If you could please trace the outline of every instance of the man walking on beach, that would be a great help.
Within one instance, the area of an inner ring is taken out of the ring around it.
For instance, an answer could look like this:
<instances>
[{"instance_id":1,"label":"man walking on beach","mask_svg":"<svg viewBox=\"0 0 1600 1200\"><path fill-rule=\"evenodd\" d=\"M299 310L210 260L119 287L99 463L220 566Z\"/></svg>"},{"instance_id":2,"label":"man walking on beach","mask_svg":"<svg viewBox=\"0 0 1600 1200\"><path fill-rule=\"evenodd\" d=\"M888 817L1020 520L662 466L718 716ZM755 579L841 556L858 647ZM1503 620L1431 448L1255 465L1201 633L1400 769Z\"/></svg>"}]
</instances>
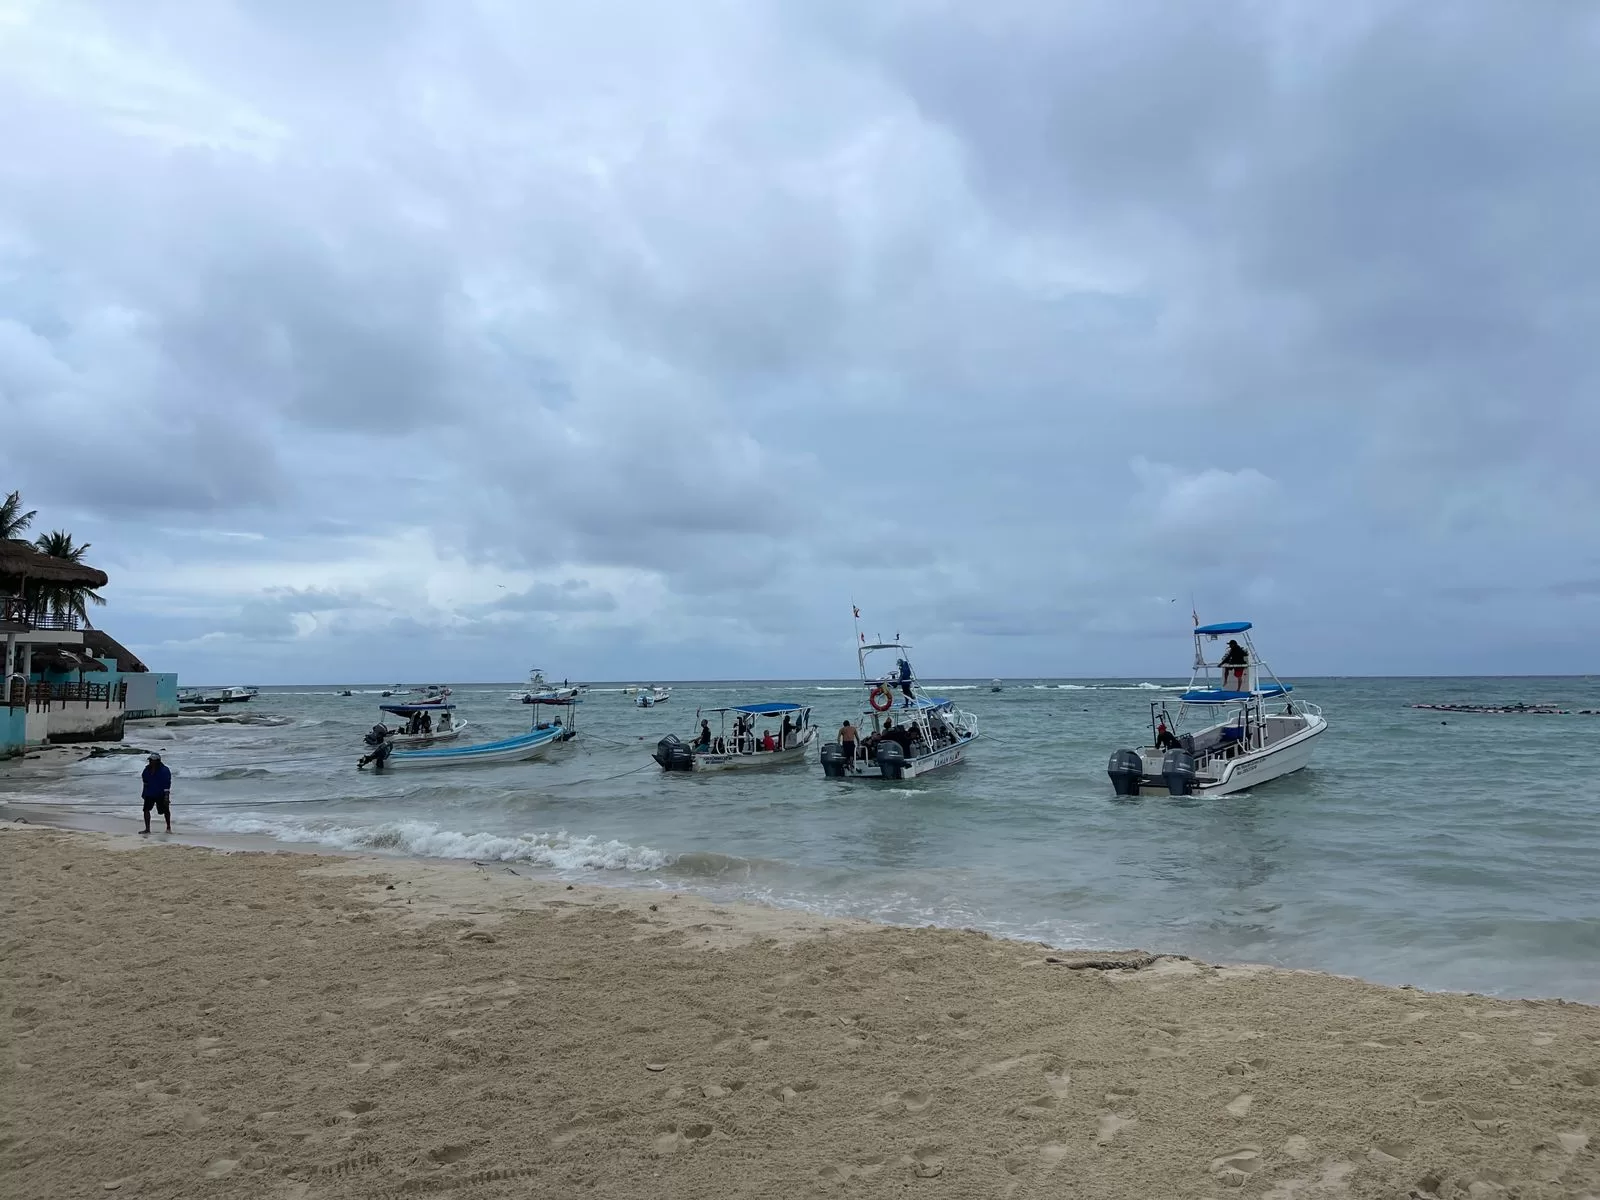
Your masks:
<instances>
[{"instance_id":1,"label":"man walking on beach","mask_svg":"<svg viewBox=\"0 0 1600 1200\"><path fill-rule=\"evenodd\" d=\"M159 753L152 752L142 773L142 792L144 827L141 833L149 834L151 830L151 811L154 807L165 820L166 831L170 833L172 829L170 805L171 772L163 763Z\"/></svg>"}]
</instances>

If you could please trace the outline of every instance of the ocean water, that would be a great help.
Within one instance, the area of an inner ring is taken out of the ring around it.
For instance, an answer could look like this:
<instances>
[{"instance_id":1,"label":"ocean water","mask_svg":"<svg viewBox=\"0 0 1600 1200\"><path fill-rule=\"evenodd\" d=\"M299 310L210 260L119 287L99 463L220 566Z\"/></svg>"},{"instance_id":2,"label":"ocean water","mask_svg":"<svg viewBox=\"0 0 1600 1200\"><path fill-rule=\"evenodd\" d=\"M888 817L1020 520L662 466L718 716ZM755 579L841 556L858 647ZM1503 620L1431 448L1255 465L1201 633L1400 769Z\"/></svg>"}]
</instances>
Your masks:
<instances>
[{"instance_id":1,"label":"ocean water","mask_svg":"<svg viewBox=\"0 0 1600 1200\"><path fill-rule=\"evenodd\" d=\"M375 689L342 699L333 688L270 688L237 714L282 719L278 726L132 727L129 743L162 750L175 775L174 804L180 832L253 835L332 848L501 862L566 878L700 893L899 923L967 927L1064 946L1127 947L1326 970L1419 987L1600 1001L1600 716L1476 716L1411 710L1411 702L1541 703L1600 710L1600 679L1348 679L1299 681L1300 695L1321 705L1330 723L1309 770L1227 799L1114 798L1104 770L1109 754L1147 731L1149 700L1178 691L1179 681L1009 681L1000 695L977 682L928 685L976 713L985 735L965 765L902 785L827 781L816 762L765 774L665 776L648 757L661 734L692 732L697 708L786 698L812 705L825 732L859 707L860 687L837 682L675 684L671 703L641 711L619 690L593 689L578 710L579 737L544 761L374 775L355 771L361 735L379 716ZM139 758L108 757L43 774L0 770L0 803L65 805L71 811L137 822ZM530 710L506 698L515 685L463 685L453 695L472 742L525 729Z\"/></svg>"}]
</instances>

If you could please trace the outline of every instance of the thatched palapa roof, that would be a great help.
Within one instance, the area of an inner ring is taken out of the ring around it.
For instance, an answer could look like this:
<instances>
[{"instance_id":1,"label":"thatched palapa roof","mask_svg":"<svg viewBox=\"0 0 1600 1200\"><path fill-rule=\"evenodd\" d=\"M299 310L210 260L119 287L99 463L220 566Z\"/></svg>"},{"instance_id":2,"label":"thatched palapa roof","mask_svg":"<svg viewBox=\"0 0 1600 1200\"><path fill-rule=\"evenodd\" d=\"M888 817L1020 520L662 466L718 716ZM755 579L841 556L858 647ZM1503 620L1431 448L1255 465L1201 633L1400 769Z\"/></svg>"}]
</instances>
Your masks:
<instances>
[{"instance_id":1,"label":"thatched palapa roof","mask_svg":"<svg viewBox=\"0 0 1600 1200\"><path fill-rule=\"evenodd\" d=\"M53 583L73 584L96 588L107 586L109 578L103 571L44 554L25 541L13 539L0 539L0 577L17 577Z\"/></svg>"},{"instance_id":2,"label":"thatched palapa roof","mask_svg":"<svg viewBox=\"0 0 1600 1200\"><path fill-rule=\"evenodd\" d=\"M114 659L118 670L124 673L140 673L147 672L148 668L139 658L109 635L99 629L84 629L83 634L83 643L86 649L97 656Z\"/></svg>"}]
</instances>

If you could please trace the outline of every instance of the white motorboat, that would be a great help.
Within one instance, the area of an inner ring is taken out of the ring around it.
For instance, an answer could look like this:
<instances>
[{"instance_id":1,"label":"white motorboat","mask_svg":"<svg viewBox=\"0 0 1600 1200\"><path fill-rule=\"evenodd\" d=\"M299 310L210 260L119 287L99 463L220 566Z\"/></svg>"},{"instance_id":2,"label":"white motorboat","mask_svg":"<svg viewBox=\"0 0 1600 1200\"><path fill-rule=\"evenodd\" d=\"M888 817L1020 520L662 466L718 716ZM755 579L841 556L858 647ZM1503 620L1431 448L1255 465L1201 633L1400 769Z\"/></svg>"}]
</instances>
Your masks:
<instances>
[{"instance_id":1,"label":"white motorboat","mask_svg":"<svg viewBox=\"0 0 1600 1200\"><path fill-rule=\"evenodd\" d=\"M652 757L667 772L748 770L770 768L802 762L816 737L810 707L790 702L771 702L697 711L697 726L693 742L685 743L674 734L661 738ZM759 721L771 721L778 727L758 727ZM718 718L719 730L713 731L710 719ZM729 714L733 714L733 730L728 729Z\"/></svg>"},{"instance_id":2,"label":"white motorboat","mask_svg":"<svg viewBox=\"0 0 1600 1200\"><path fill-rule=\"evenodd\" d=\"M670 700L670 689L654 685L639 688L635 696L634 702L637 707L644 708L651 708L659 704L665 703Z\"/></svg>"},{"instance_id":3,"label":"white motorboat","mask_svg":"<svg viewBox=\"0 0 1600 1200\"><path fill-rule=\"evenodd\" d=\"M862 714L870 721L870 734L865 723L859 727L855 744L837 741L823 745L820 756L825 776L833 778L902 780L913 778L960 763L979 734L974 714L956 708L952 700L924 695L907 656L911 647L897 640L865 643L858 632L858 664L868 703ZM869 659L885 651L896 655L896 670L876 676L868 668Z\"/></svg>"},{"instance_id":4,"label":"white motorboat","mask_svg":"<svg viewBox=\"0 0 1600 1200\"><path fill-rule=\"evenodd\" d=\"M991 680L989 691L992 693L1001 693L1005 690L1001 679L996 678Z\"/></svg>"},{"instance_id":5,"label":"white motorboat","mask_svg":"<svg viewBox=\"0 0 1600 1200\"><path fill-rule=\"evenodd\" d=\"M544 721L536 708L533 725L528 732L496 741L463 746L446 746L407 750L395 749L390 738L379 739L357 763L359 770L370 765L377 771L474 765L532 760L543 756L553 748L572 740L577 733L572 707L578 700L557 701L539 701L566 710L563 715Z\"/></svg>"},{"instance_id":6,"label":"white motorboat","mask_svg":"<svg viewBox=\"0 0 1600 1200\"><path fill-rule=\"evenodd\" d=\"M1196 626L1194 670L1188 688L1178 698L1178 713L1171 713L1165 700L1151 702L1151 745L1113 752L1107 769L1117 795L1140 795L1143 791L1210 797L1232 794L1298 771L1309 764L1316 738L1328 728L1319 706L1290 697L1294 687L1277 679L1248 638L1251 622L1237 621ZM1229 642L1215 663L1207 661L1206 649L1225 637Z\"/></svg>"},{"instance_id":7,"label":"white motorboat","mask_svg":"<svg viewBox=\"0 0 1600 1200\"><path fill-rule=\"evenodd\" d=\"M530 668L528 683L523 690L511 693L509 698L524 704L547 703L554 703L572 699L578 695L579 689L568 685L554 686L547 681L538 667Z\"/></svg>"},{"instance_id":8,"label":"white motorboat","mask_svg":"<svg viewBox=\"0 0 1600 1200\"><path fill-rule=\"evenodd\" d=\"M456 739L467 726L468 722L455 720L454 705L440 700L412 704L380 704L380 711L400 717L403 723L389 730L386 726L376 726L368 738L376 735L379 728L386 728L389 741L394 747L423 746Z\"/></svg>"}]
</instances>

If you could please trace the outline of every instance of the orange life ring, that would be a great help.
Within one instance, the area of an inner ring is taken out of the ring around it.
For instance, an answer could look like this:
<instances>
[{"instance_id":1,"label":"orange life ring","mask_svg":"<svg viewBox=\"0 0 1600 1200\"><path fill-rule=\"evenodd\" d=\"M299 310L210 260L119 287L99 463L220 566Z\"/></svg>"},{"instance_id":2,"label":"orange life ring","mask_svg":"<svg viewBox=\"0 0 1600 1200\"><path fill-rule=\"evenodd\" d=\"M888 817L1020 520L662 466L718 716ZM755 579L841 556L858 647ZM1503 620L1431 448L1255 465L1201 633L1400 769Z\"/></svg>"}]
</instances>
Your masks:
<instances>
[{"instance_id":1,"label":"orange life ring","mask_svg":"<svg viewBox=\"0 0 1600 1200\"><path fill-rule=\"evenodd\" d=\"M886 685L881 685L873 690L869 697L869 702L873 710L880 713L887 711L892 707L894 702L892 690ZM879 703L880 697L883 702Z\"/></svg>"}]
</instances>

